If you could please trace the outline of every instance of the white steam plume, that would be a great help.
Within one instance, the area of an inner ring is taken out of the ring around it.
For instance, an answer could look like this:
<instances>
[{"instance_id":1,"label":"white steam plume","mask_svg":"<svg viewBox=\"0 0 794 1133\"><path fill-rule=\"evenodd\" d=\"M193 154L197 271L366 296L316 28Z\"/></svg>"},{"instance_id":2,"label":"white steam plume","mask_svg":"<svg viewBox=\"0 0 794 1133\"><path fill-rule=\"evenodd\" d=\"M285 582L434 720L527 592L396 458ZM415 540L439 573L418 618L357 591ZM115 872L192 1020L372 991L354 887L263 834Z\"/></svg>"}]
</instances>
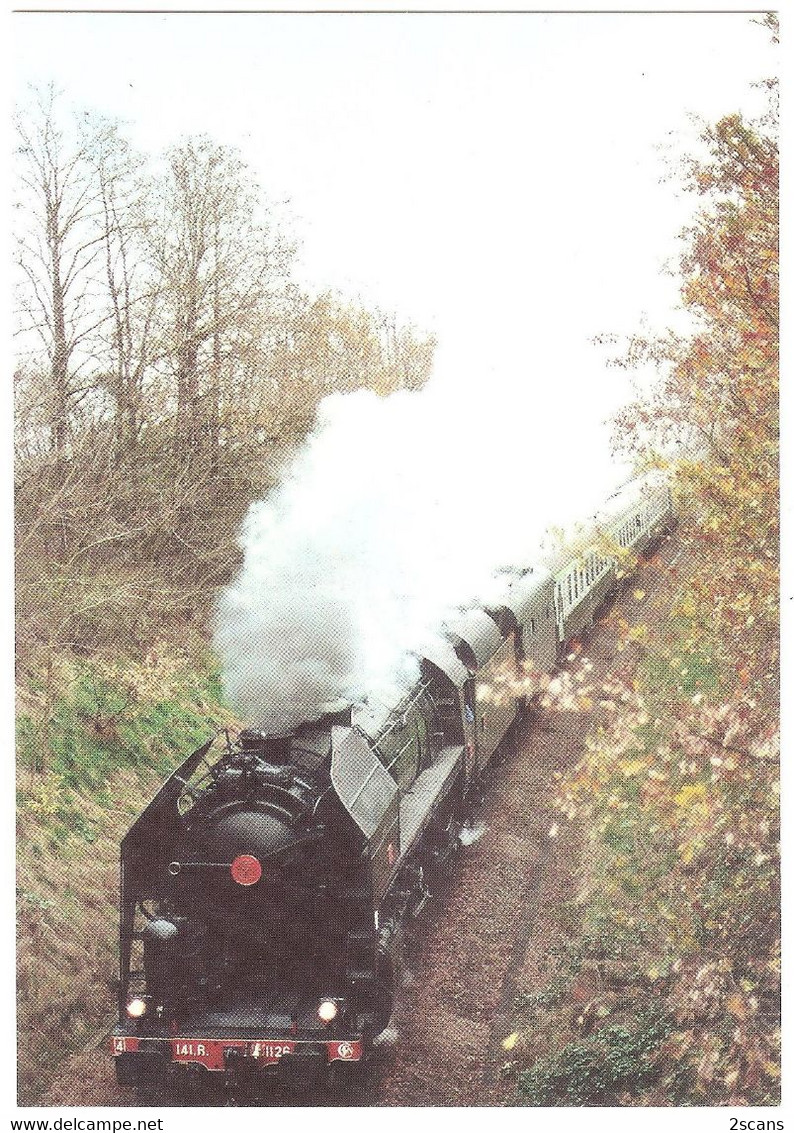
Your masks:
<instances>
[{"instance_id":1,"label":"white steam plume","mask_svg":"<svg viewBox=\"0 0 794 1133\"><path fill-rule=\"evenodd\" d=\"M242 716L272 733L286 732L297 723L315 719L340 699L353 700L380 682L409 678L405 654L436 630L445 612L486 592L493 570L500 565L531 562L545 530L589 517L627 472L610 461L604 418L609 412L608 378L590 349L564 352L557 346L545 359L535 347L531 363L486 369L440 357L426 389L382 398L368 392L330 396L321 406L317 428L270 497L251 506L240 536L246 557L238 579L219 596L213 640L222 662L228 695Z\"/></svg>"}]
</instances>

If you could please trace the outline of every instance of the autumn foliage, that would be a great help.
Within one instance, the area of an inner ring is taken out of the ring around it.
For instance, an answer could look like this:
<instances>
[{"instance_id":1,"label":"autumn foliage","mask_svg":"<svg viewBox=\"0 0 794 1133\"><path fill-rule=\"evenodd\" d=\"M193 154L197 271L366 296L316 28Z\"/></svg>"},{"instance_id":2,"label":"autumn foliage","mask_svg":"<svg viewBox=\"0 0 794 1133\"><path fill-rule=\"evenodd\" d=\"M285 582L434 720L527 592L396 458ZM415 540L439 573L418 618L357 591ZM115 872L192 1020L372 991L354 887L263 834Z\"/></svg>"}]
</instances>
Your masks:
<instances>
[{"instance_id":1,"label":"autumn foliage","mask_svg":"<svg viewBox=\"0 0 794 1133\"><path fill-rule=\"evenodd\" d=\"M687 532L694 555L687 612L696 632L714 634L724 654L734 660L738 682L746 684L752 675L769 693L776 685L778 602L779 381L778 374L778 160L772 111L761 129L753 129L738 116L729 116L704 133L710 159L689 165L689 186L705 201L686 235L687 249L682 259L682 299L696 329L686 338L669 334L656 340L634 339L624 363L650 359L658 365L660 377L647 398L627 408L617 421L617 442L643 459L671 464L682 505L694 521Z\"/></svg>"},{"instance_id":2,"label":"autumn foliage","mask_svg":"<svg viewBox=\"0 0 794 1133\"><path fill-rule=\"evenodd\" d=\"M704 132L705 156L690 162L686 175L699 203L681 261L682 297L690 332L633 340L622 364L654 364L656 383L616 420L616 440L644 466L658 464L670 470L681 520L666 585L669 615L651 620L637 590L637 618L615 621L622 650L634 651L636 661L595 686L580 656L565 679L582 711L595 707L585 757L559 784L554 837L582 840L574 903L575 921L551 986L532 996L529 1028L563 1037L535 1062L507 1061L507 1073L518 1073L519 1096L528 1104L711 1105L775 1104L779 1098L779 975L780 969L778 760L778 166L772 112L753 127L738 116L728 116ZM515 1041L527 1023L517 1017ZM560 904L560 923L572 910ZM526 1049L538 1050L530 1032Z\"/></svg>"}]
</instances>

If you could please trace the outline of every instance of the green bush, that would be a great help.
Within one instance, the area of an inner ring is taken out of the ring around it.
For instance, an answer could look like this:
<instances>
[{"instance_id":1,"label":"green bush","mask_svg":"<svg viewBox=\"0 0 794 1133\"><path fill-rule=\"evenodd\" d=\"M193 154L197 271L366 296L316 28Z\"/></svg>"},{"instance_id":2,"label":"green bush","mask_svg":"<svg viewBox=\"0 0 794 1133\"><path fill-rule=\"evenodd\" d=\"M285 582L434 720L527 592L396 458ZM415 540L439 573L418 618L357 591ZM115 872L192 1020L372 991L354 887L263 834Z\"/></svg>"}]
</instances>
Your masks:
<instances>
[{"instance_id":1,"label":"green bush","mask_svg":"<svg viewBox=\"0 0 794 1133\"><path fill-rule=\"evenodd\" d=\"M648 1013L637 1019L636 1029L630 1031L619 1025L605 1026L589 1037L569 1043L557 1053L539 1061L529 1070L519 1075L519 1090L527 1106L577 1106L614 1104L618 1093L636 1092L648 1085L652 1074L647 1056L670 1034L670 1025L658 1013Z\"/></svg>"}]
</instances>

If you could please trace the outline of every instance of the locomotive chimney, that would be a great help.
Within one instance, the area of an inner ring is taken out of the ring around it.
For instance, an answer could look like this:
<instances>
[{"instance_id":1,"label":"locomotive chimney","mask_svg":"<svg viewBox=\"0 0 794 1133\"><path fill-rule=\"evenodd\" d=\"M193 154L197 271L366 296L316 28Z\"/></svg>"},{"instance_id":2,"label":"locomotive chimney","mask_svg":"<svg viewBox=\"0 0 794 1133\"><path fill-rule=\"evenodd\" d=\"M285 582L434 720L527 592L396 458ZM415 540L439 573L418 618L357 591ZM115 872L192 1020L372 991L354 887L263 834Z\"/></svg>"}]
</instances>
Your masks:
<instances>
[{"instance_id":1,"label":"locomotive chimney","mask_svg":"<svg viewBox=\"0 0 794 1133\"><path fill-rule=\"evenodd\" d=\"M252 729L247 729L240 732L239 741L243 751L257 754L268 763L276 765L289 762L291 749L292 735L274 736Z\"/></svg>"},{"instance_id":2,"label":"locomotive chimney","mask_svg":"<svg viewBox=\"0 0 794 1133\"><path fill-rule=\"evenodd\" d=\"M351 726L352 722L352 705L345 706L331 711L324 714L317 723L321 727L328 727L336 725L345 726Z\"/></svg>"}]
</instances>

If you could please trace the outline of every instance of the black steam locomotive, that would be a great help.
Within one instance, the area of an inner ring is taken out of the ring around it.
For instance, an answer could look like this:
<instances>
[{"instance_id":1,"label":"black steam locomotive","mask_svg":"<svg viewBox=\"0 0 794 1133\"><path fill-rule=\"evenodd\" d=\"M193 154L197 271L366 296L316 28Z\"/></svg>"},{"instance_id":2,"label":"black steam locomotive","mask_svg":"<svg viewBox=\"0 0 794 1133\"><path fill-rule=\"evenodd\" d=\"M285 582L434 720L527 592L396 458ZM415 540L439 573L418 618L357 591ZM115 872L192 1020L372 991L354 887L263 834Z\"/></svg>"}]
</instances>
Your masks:
<instances>
[{"instance_id":1,"label":"black steam locomotive","mask_svg":"<svg viewBox=\"0 0 794 1133\"><path fill-rule=\"evenodd\" d=\"M592 623L595 611L618 585L620 548L637 554L669 527L674 516L668 486L645 479L630 483L610 500L587 542L555 561L512 569L501 576L501 591L487 607L466 610L445 625L443 639L417 659L417 679L411 690L380 690L365 702L276 737L249 729L217 749L212 740L194 753L174 772L122 841L119 1022L111 1041L119 1083L151 1088L168 1076L217 1074L232 1082L270 1077L300 1084L355 1071L390 1020L393 994L393 943L400 920L421 907L459 841L469 793L493 759L521 710L521 698L509 691L526 661L542 672L552 670L565 643ZM610 555L604 537L616 547Z\"/></svg>"}]
</instances>

